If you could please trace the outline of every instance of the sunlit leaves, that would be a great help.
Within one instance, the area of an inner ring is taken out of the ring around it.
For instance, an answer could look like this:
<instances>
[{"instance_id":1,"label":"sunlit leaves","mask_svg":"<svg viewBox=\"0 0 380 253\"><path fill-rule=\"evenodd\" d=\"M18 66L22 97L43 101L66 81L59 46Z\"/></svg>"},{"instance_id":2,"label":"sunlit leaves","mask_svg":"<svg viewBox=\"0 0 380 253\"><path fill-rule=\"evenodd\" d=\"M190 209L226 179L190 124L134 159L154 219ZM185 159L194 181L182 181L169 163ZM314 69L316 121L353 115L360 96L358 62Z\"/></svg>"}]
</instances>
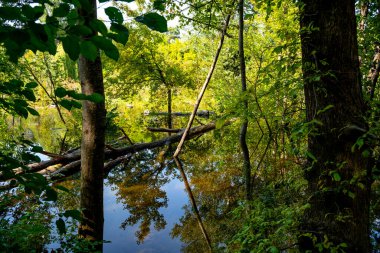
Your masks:
<instances>
[{"instance_id":1,"label":"sunlit leaves","mask_svg":"<svg viewBox=\"0 0 380 253\"><path fill-rule=\"evenodd\" d=\"M150 28L150 29L161 32L166 32L168 31L167 24L167 20L162 16L156 13L149 13L142 15L135 18L136 21L144 24Z\"/></svg>"}]
</instances>

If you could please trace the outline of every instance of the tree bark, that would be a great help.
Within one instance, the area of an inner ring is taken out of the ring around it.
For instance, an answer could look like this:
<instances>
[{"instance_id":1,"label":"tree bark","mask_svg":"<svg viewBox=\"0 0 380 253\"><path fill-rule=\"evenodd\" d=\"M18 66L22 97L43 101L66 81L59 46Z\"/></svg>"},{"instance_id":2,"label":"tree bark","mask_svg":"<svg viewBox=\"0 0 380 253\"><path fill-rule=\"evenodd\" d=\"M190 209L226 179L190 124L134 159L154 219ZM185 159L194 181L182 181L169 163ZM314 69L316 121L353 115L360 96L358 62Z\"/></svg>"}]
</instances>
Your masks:
<instances>
[{"instance_id":1,"label":"tree bark","mask_svg":"<svg viewBox=\"0 0 380 253\"><path fill-rule=\"evenodd\" d=\"M243 118L243 122L240 129L239 139L241 148L243 155L243 171L245 183L246 193L246 200L248 201L252 200L251 179L251 170L250 157L248 148L246 140L246 136L248 127L248 120L247 116L248 112L248 101L245 95L247 91L246 76L246 69L244 51L244 0L239 0L239 56L240 64L241 86L241 90L244 97L243 104L242 104L244 112Z\"/></svg>"},{"instance_id":2,"label":"tree bark","mask_svg":"<svg viewBox=\"0 0 380 253\"><path fill-rule=\"evenodd\" d=\"M326 238L336 246L340 246L347 252L354 252L361 253L370 252L369 223L370 177L368 170L370 161L361 154L366 145L361 148L352 148L358 138L362 135L362 131L345 131L346 127L352 125L362 129L369 129L363 117L366 111L366 107L363 100L359 79L359 67L355 10L355 0L303 0L301 10L301 36L303 67L304 86L307 120L310 125L310 130L313 134L308 135L309 165L305 170L305 175L311 196L309 200L310 208L306 210L300 227L301 233L299 244L301 252L309 251L316 252L316 244L323 242ZM328 106L333 108L320 112Z\"/></svg>"},{"instance_id":3,"label":"tree bark","mask_svg":"<svg viewBox=\"0 0 380 253\"><path fill-rule=\"evenodd\" d=\"M97 103L85 100L82 104L82 132L81 155L81 179L80 206L82 210L83 218L79 227L79 235L85 239L103 242L103 175L105 131L105 118L106 114L104 101ZM93 62L80 55L78 64L82 93L89 95L96 93L101 94L104 98L104 92L102 68L99 52L97 57ZM89 23L90 20L96 19L96 0L90 0L91 10L80 9L79 14L85 19L85 23ZM102 244L98 244L97 250L102 251Z\"/></svg>"}]
</instances>

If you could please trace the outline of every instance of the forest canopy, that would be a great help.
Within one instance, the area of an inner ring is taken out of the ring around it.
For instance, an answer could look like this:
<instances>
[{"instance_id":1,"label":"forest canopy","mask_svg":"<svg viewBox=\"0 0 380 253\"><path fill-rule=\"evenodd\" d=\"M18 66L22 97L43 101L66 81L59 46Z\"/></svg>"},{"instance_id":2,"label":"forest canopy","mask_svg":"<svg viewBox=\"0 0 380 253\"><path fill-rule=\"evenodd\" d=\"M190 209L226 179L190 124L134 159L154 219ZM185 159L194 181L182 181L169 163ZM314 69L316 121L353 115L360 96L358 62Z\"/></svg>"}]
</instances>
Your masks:
<instances>
[{"instance_id":1,"label":"forest canopy","mask_svg":"<svg viewBox=\"0 0 380 253\"><path fill-rule=\"evenodd\" d=\"M57 1L41 0L5 0L0 3L0 252L53 252L58 249L67 252L106 252L105 244L113 238L104 238L105 191L109 188L129 216L119 225L123 228L139 225L135 235L138 243L143 243L151 232L169 226L163 212L169 202L166 185L173 180L180 180L188 197L181 217L171 229L170 236L181 240L181 252L374 252L380 251L379 192L379 114L380 94L377 85L380 69L380 1L257 0L207 1L188 0L120 1L70 0Z\"/></svg>"}]
</instances>

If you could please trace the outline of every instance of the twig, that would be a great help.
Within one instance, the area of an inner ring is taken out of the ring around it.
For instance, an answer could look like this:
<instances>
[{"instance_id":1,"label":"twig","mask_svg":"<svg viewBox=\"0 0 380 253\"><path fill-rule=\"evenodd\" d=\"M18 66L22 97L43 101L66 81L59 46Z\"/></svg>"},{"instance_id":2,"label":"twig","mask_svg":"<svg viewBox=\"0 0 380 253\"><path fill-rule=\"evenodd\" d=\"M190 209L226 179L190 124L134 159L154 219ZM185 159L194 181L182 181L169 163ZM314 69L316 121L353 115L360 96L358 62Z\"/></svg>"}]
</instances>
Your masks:
<instances>
[{"instance_id":1,"label":"twig","mask_svg":"<svg viewBox=\"0 0 380 253\"><path fill-rule=\"evenodd\" d=\"M127 134L124 130L124 129L120 127L119 129L120 129L123 134L125 139L127 139L127 141L128 141L130 145L134 145L134 144Z\"/></svg>"}]
</instances>

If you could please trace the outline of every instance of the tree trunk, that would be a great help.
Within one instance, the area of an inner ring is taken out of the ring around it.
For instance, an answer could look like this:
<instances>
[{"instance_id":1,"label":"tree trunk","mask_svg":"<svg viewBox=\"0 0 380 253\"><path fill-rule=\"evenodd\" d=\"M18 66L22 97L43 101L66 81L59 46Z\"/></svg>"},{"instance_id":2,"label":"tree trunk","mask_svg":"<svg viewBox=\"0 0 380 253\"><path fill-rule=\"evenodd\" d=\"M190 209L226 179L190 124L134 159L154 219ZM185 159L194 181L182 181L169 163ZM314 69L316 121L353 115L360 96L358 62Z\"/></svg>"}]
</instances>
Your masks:
<instances>
[{"instance_id":1,"label":"tree trunk","mask_svg":"<svg viewBox=\"0 0 380 253\"><path fill-rule=\"evenodd\" d=\"M168 112L167 119L167 128L171 129L173 128L172 121L172 92L171 88L167 88L167 114ZM170 136L171 134L169 131L168 135Z\"/></svg>"},{"instance_id":2,"label":"tree trunk","mask_svg":"<svg viewBox=\"0 0 380 253\"><path fill-rule=\"evenodd\" d=\"M239 57L240 63L241 85L241 90L244 97L243 104L244 115L243 116L243 122L240 129L239 139L241 148L243 155L243 171L245 183L246 197L248 201L252 200L251 179L251 169L249 152L248 147L246 141L246 137L248 125L248 120L247 116L248 110L248 102L245 93L247 92L246 77L246 69L244 51L244 0L239 0Z\"/></svg>"},{"instance_id":3,"label":"tree trunk","mask_svg":"<svg viewBox=\"0 0 380 253\"><path fill-rule=\"evenodd\" d=\"M304 170L311 196L309 200L310 208L306 210L300 227L301 233L299 244L302 253L306 251L317 252L316 245L326 239L336 246L340 246L347 252L354 252L361 253L370 252L369 227L369 205L370 189L369 161L361 155L365 147L352 149L353 145L363 133L354 129L367 129L367 125L363 117L366 110L361 91L359 79L359 68L354 0L304 0L301 9L301 34L304 86L307 120L310 124L308 143L310 158L308 167Z\"/></svg>"},{"instance_id":4,"label":"tree trunk","mask_svg":"<svg viewBox=\"0 0 380 253\"><path fill-rule=\"evenodd\" d=\"M103 166L104 162L105 120L105 102L96 103L89 101L84 101L82 111L82 132L81 155L81 189L80 198L81 196L80 206L83 211L83 219L80 224L79 231L79 235L84 238L90 240L99 241L103 241L103 178L104 170ZM94 62L89 60L81 55L78 62L82 93L89 95L96 93L100 94L104 97L103 77L101 60L99 54ZM79 10L80 15L85 18L86 24L92 19L96 19L96 0L90 0L92 9L88 10L83 9ZM97 250L102 250L102 244L98 245Z\"/></svg>"}]
</instances>

